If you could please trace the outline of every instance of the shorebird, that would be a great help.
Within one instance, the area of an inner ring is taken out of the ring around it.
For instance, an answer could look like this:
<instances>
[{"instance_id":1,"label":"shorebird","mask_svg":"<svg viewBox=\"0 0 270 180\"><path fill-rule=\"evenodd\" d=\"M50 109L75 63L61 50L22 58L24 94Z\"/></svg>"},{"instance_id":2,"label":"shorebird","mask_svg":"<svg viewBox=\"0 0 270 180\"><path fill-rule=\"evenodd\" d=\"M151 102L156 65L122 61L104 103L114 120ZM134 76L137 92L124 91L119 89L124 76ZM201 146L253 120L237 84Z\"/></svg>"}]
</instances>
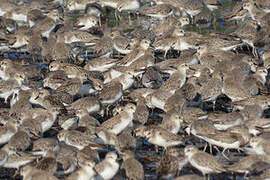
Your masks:
<instances>
[{"instance_id":1,"label":"shorebird","mask_svg":"<svg viewBox=\"0 0 270 180\"><path fill-rule=\"evenodd\" d=\"M80 30L84 31L96 26L98 22L98 18L97 18L94 16L85 16L78 18L75 24L74 23L74 27L78 29L79 30Z\"/></svg>"},{"instance_id":2,"label":"shorebird","mask_svg":"<svg viewBox=\"0 0 270 180\"><path fill-rule=\"evenodd\" d=\"M173 13L174 7L170 5L166 4L161 4L157 5L149 7L141 8L139 11L140 14L151 17L156 18L162 19L172 15Z\"/></svg>"},{"instance_id":3,"label":"shorebird","mask_svg":"<svg viewBox=\"0 0 270 180\"><path fill-rule=\"evenodd\" d=\"M63 130L59 132L57 136L59 141L63 141L68 145L74 146L75 147L80 150L81 150L87 146L88 146L94 149L99 148L100 146L94 143L94 138L97 136L93 135L92 137L87 136L84 134L78 131L74 130Z\"/></svg>"},{"instance_id":4,"label":"shorebird","mask_svg":"<svg viewBox=\"0 0 270 180\"><path fill-rule=\"evenodd\" d=\"M119 166L118 162L116 162L117 158L117 154L114 152L108 152L106 155L104 160L97 164L94 168L97 173L97 176L100 176L102 179L107 180L108 180L114 177L117 172L118 172Z\"/></svg>"},{"instance_id":5,"label":"shorebird","mask_svg":"<svg viewBox=\"0 0 270 180\"><path fill-rule=\"evenodd\" d=\"M143 98L139 98L139 99L136 103L136 110L134 114L134 120L140 122L141 124L145 124L148 121L149 111L145 103L145 100Z\"/></svg>"},{"instance_id":6,"label":"shorebird","mask_svg":"<svg viewBox=\"0 0 270 180\"><path fill-rule=\"evenodd\" d=\"M182 137L174 134L161 127L155 126L141 126L143 125L139 126L135 129L136 136L142 137L146 138L146 140L155 145L161 146L164 147L165 151L168 147L175 146L176 146L183 143Z\"/></svg>"},{"instance_id":7,"label":"shorebird","mask_svg":"<svg viewBox=\"0 0 270 180\"><path fill-rule=\"evenodd\" d=\"M71 111L73 110L86 109L89 114L90 112L90 114L95 112L99 112L101 108L101 105L98 99L94 97L83 97L85 98L81 98L72 103L71 105L66 108Z\"/></svg>"},{"instance_id":8,"label":"shorebird","mask_svg":"<svg viewBox=\"0 0 270 180\"><path fill-rule=\"evenodd\" d=\"M11 3L7 0L5 0L1 3L0 8L0 16L2 16L6 13L12 11L14 8L15 10L17 6L16 5Z\"/></svg>"},{"instance_id":9,"label":"shorebird","mask_svg":"<svg viewBox=\"0 0 270 180\"><path fill-rule=\"evenodd\" d=\"M24 151L30 146L31 142L30 138L27 132L20 130L16 132L10 139L8 143L10 153L11 152L17 152Z\"/></svg>"},{"instance_id":10,"label":"shorebird","mask_svg":"<svg viewBox=\"0 0 270 180\"><path fill-rule=\"evenodd\" d=\"M100 102L104 105L109 105L114 103L118 101L123 95L123 87L121 83L116 81L112 81L112 82L105 84L99 95Z\"/></svg>"},{"instance_id":11,"label":"shorebird","mask_svg":"<svg viewBox=\"0 0 270 180\"><path fill-rule=\"evenodd\" d=\"M215 173L219 173L226 172L226 170L223 166L223 165L218 162L215 158L207 153L201 151L196 148L195 146L190 145L185 147L185 155L188 159L191 165L193 166L200 171L201 171L204 176L208 174ZM209 176L208 177L209 179Z\"/></svg>"},{"instance_id":12,"label":"shorebird","mask_svg":"<svg viewBox=\"0 0 270 180\"><path fill-rule=\"evenodd\" d=\"M10 11L5 13L3 16L6 18L11 19L17 21L17 23L22 24L26 23L27 21L27 14L29 10L30 9L21 6L17 6L17 7Z\"/></svg>"},{"instance_id":13,"label":"shorebird","mask_svg":"<svg viewBox=\"0 0 270 180\"><path fill-rule=\"evenodd\" d=\"M133 49L133 51L132 51L121 60L119 64L124 66L128 66L137 60L145 54L147 49L149 48L151 41L147 39L142 39L144 40L140 40L142 41L140 42L138 47Z\"/></svg>"},{"instance_id":14,"label":"shorebird","mask_svg":"<svg viewBox=\"0 0 270 180\"><path fill-rule=\"evenodd\" d=\"M212 113L208 114L208 115L207 119L213 122L214 127L218 130L225 130L232 127L236 126L241 125L244 119L244 117L240 114L242 113L237 112L234 112L230 113L225 113L227 114L221 113Z\"/></svg>"},{"instance_id":15,"label":"shorebird","mask_svg":"<svg viewBox=\"0 0 270 180\"><path fill-rule=\"evenodd\" d=\"M13 119L9 119L6 125L1 127L0 130L0 144L4 144L8 142L17 131L19 126L18 122L17 122Z\"/></svg>"},{"instance_id":16,"label":"shorebird","mask_svg":"<svg viewBox=\"0 0 270 180\"><path fill-rule=\"evenodd\" d=\"M248 11L252 19L258 22L258 24L262 24L260 23L260 19L266 14L265 12L260 10L261 9L258 9L255 2L249 1L251 2L245 2L243 5L243 9L249 10Z\"/></svg>"},{"instance_id":17,"label":"shorebird","mask_svg":"<svg viewBox=\"0 0 270 180\"><path fill-rule=\"evenodd\" d=\"M137 43L138 40L136 38L130 39L126 38L122 36L121 35L119 31L113 31L111 34L111 35L113 42L113 48L118 52L122 54L127 54L131 53L133 49Z\"/></svg>"},{"instance_id":18,"label":"shorebird","mask_svg":"<svg viewBox=\"0 0 270 180\"><path fill-rule=\"evenodd\" d=\"M178 6L189 15L190 15L192 19L201 12L204 7L203 2L199 0L184 0L179 3L182 5Z\"/></svg>"},{"instance_id":19,"label":"shorebird","mask_svg":"<svg viewBox=\"0 0 270 180\"><path fill-rule=\"evenodd\" d=\"M39 9L35 9L28 11L27 16L27 22L28 22L30 27L32 27L40 20L45 18L46 17L44 13Z\"/></svg>"},{"instance_id":20,"label":"shorebird","mask_svg":"<svg viewBox=\"0 0 270 180\"><path fill-rule=\"evenodd\" d=\"M135 159L134 155L135 154L131 151L128 150L124 152L123 157L123 162L120 169L122 169L124 170L127 177L127 178L132 179L144 179L144 172L143 167L141 163Z\"/></svg>"},{"instance_id":21,"label":"shorebird","mask_svg":"<svg viewBox=\"0 0 270 180\"><path fill-rule=\"evenodd\" d=\"M252 168L252 165L257 163L258 162L263 161L263 160L262 156L258 155L249 155L243 158L231 165L226 168L229 171L233 172L244 173L245 175L246 176L251 170L252 172L251 166Z\"/></svg>"},{"instance_id":22,"label":"shorebird","mask_svg":"<svg viewBox=\"0 0 270 180\"><path fill-rule=\"evenodd\" d=\"M113 51L113 42L111 37L111 33L110 29L106 28L105 28L103 32L104 35L98 40L93 40L94 45L95 43L94 47L91 48L93 53L95 57L105 58L109 58L112 55ZM87 49L86 50L87 52Z\"/></svg>"},{"instance_id":23,"label":"shorebird","mask_svg":"<svg viewBox=\"0 0 270 180\"><path fill-rule=\"evenodd\" d=\"M134 113L136 109L136 106L133 104L129 103L124 107L123 111L122 111L117 115L113 117L102 123L100 127L105 129L106 130L111 133L113 133L117 135L121 133L128 125L132 124L133 116Z\"/></svg>"},{"instance_id":24,"label":"shorebird","mask_svg":"<svg viewBox=\"0 0 270 180\"><path fill-rule=\"evenodd\" d=\"M97 1L93 0L76 0L68 2L66 6L68 7L66 8L70 11L79 10L85 10L85 8L86 8L88 4L94 3Z\"/></svg>"},{"instance_id":25,"label":"shorebird","mask_svg":"<svg viewBox=\"0 0 270 180\"><path fill-rule=\"evenodd\" d=\"M57 168L57 164L55 154L53 151L49 150L50 151L47 151L45 156L39 161L37 163L35 166L37 169L48 172L51 174L54 174L56 172Z\"/></svg>"},{"instance_id":26,"label":"shorebird","mask_svg":"<svg viewBox=\"0 0 270 180\"><path fill-rule=\"evenodd\" d=\"M19 72L17 74L16 72L13 78L6 81L5 80L1 80L0 83L0 97L3 98L4 98L6 104L10 95L12 95L14 96L15 91L19 90L22 87L23 83L26 79L25 75L23 73Z\"/></svg>"},{"instance_id":27,"label":"shorebird","mask_svg":"<svg viewBox=\"0 0 270 180\"><path fill-rule=\"evenodd\" d=\"M0 150L0 166L3 166L8 160L8 153L2 150Z\"/></svg>"},{"instance_id":28,"label":"shorebird","mask_svg":"<svg viewBox=\"0 0 270 180\"><path fill-rule=\"evenodd\" d=\"M3 166L3 167L8 168L14 168L18 170L21 167L25 165L34 161L40 157L25 152L15 153L10 152L9 149L8 144L7 144L0 150L4 150L9 155L8 160Z\"/></svg>"},{"instance_id":29,"label":"shorebird","mask_svg":"<svg viewBox=\"0 0 270 180\"><path fill-rule=\"evenodd\" d=\"M49 173L48 172L39 170L34 167L31 166L31 165L27 165L25 166L21 169L20 174L22 175L24 179L37 179L46 180L44 179L51 180L57 180L57 178Z\"/></svg>"},{"instance_id":30,"label":"shorebird","mask_svg":"<svg viewBox=\"0 0 270 180\"><path fill-rule=\"evenodd\" d=\"M84 108L76 110L76 116L80 117L79 118L79 121L78 126L81 127L79 126L83 126L87 127L91 125L92 126L99 126L100 124L98 120L93 117L89 115L88 111L85 109Z\"/></svg>"},{"instance_id":31,"label":"shorebird","mask_svg":"<svg viewBox=\"0 0 270 180\"><path fill-rule=\"evenodd\" d=\"M172 72L168 80L164 82L160 89L165 91L169 91L173 94L175 93L176 89L180 88L184 87L183 86L186 82L187 75L186 73L189 68L187 64L184 63L184 64L179 65L176 70L177 71Z\"/></svg>"},{"instance_id":32,"label":"shorebird","mask_svg":"<svg viewBox=\"0 0 270 180\"><path fill-rule=\"evenodd\" d=\"M42 90L37 90L33 91L31 96L29 100L31 104L38 104L42 106L48 110L48 111L53 110L53 112L56 112L58 109L58 111L63 110L65 109L64 105L57 99L51 95L49 91L45 89L40 89Z\"/></svg>"},{"instance_id":33,"label":"shorebird","mask_svg":"<svg viewBox=\"0 0 270 180\"><path fill-rule=\"evenodd\" d=\"M85 14L97 17L98 19L99 26L101 26L101 17L103 14L104 13L103 10L100 5L96 3L91 3L93 4L88 4L85 9Z\"/></svg>"},{"instance_id":34,"label":"shorebird","mask_svg":"<svg viewBox=\"0 0 270 180\"><path fill-rule=\"evenodd\" d=\"M103 72L107 71L118 63L118 61L114 59L108 58L96 58L92 59L93 60L86 62L88 63L84 66L84 70L85 69L89 71L98 71Z\"/></svg>"},{"instance_id":35,"label":"shorebird","mask_svg":"<svg viewBox=\"0 0 270 180\"><path fill-rule=\"evenodd\" d=\"M43 36L41 37L46 37L48 39L50 34L54 29L56 26L56 25L60 19L59 20L59 15L57 10L54 10L52 11L48 14L46 18L39 21L33 26L34 32L40 33Z\"/></svg>"},{"instance_id":36,"label":"shorebird","mask_svg":"<svg viewBox=\"0 0 270 180\"><path fill-rule=\"evenodd\" d=\"M90 84L85 83L87 80L87 76L88 75L84 74L78 78L68 79L60 86L55 89L58 92L62 92L67 93L73 96L78 95L81 97L83 97L92 93L95 92L95 91Z\"/></svg>"},{"instance_id":37,"label":"shorebird","mask_svg":"<svg viewBox=\"0 0 270 180\"><path fill-rule=\"evenodd\" d=\"M52 138L41 138L33 142L33 147L31 152L29 152L35 155L40 155L44 157L48 151L52 151L56 153L57 153L60 148L60 147L57 140Z\"/></svg>"},{"instance_id":38,"label":"shorebird","mask_svg":"<svg viewBox=\"0 0 270 180\"><path fill-rule=\"evenodd\" d=\"M158 176L158 177L165 178L171 178L178 174L182 169L188 162L187 158L185 157L183 149L182 149L175 147L169 147L158 164L156 172L157 172Z\"/></svg>"},{"instance_id":39,"label":"shorebird","mask_svg":"<svg viewBox=\"0 0 270 180\"><path fill-rule=\"evenodd\" d=\"M199 91L202 97L202 100L205 101L214 101L214 103L216 99L221 93L222 95L222 90L223 84L221 75L218 73L214 73L209 81L201 87L200 91Z\"/></svg>"},{"instance_id":40,"label":"shorebird","mask_svg":"<svg viewBox=\"0 0 270 180\"><path fill-rule=\"evenodd\" d=\"M95 163L91 161L86 161L88 162L83 162L81 165L81 166L78 170L74 172L69 176L68 176L67 180L80 179L92 179L96 174L95 170L94 172Z\"/></svg>"},{"instance_id":41,"label":"shorebird","mask_svg":"<svg viewBox=\"0 0 270 180\"><path fill-rule=\"evenodd\" d=\"M124 11L134 11L139 9L140 7L140 2L137 0L128 0L124 1L121 1L117 3L116 11L115 16L118 19L120 19L120 17L117 13L117 12L121 12L120 13ZM131 21L130 14L129 15L129 22Z\"/></svg>"},{"instance_id":42,"label":"shorebird","mask_svg":"<svg viewBox=\"0 0 270 180\"><path fill-rule=\"evenodd\" d=\"M270 144L268 140L266 139L268 138L262 138L264 137L256 136L258 137L253 137L251 138L249 143L251 147L251 149L248 148L246 149L248 153L254 154L254 153L258 155L262 155L267 159L269 159L269 155L270 153L269 148Z\"/></svg>"},{"instance_id":43,"label":"shorebird","mask_svg":"<svg viewBox=\"0 0 270 180\"><path fill-rule=\"evenodd\" d=\"M91 46L95 45L95 41L99 40L100 38L97 36L95 36L85 31L73 30L75 31L68 31L64 32L64 36L63 34L65 41L65 43L69 44L72 43L76 42L79 43L84 43L86 45Z\"/></svg>"},{"instance_id":44,"label":"shorebird","mask_svg":"<svg viewBox=\"0 0 270 180\"><path fill-rule=\"evenodd\" d=\"M177 134L179 131L182 125L183 121L180 115L177 111L173 109L174 110L168 111L164 116L163 114L163 119L161 125L161 127L175 134Z\"/></svg>"},{"instance_id":45,"label":"shorebird","mask_svg":"<svg viewBox=\"0 0 270 180\"><path fill-rule=\"evenodd\" d=\"M218 8L222 6L222 5L219 0L204 0L204 3L210 11L213 11L218 9Z\"/></svg>"},{"instance_id":46,"label":"shorebird","mask_svg":"<svg viewBox=\"0 0 270 180\"><path fill-rule=\"evenodd\" d=\"M163 50L165 51L164 56L165 59L167 54L167 53L169 49L174 47L174 44L176 44L179 37L184 36L184 31L182 29L178 28L177 28L171 33L173 34L169 34L168 37L162 37L154 42L152 45L155 49L156 50Z\"/></svg>"},{"instance_id":47,"label":"shorebird","mask_svg":"<svg viewBox=\"0 0 270 180\"><path fill-rule=\"evenodd\" d=\"M76 166L78 165L77 157L76 156L78 149L72 146L71 146L64 144L60 144L60 148L57 154L56 160L58 161L56 162L60 164L60 168L57 170L56 175L60 175L59 176L63 175L70 174L74 171L76 170Z\"/></svg>"}]
</instances>

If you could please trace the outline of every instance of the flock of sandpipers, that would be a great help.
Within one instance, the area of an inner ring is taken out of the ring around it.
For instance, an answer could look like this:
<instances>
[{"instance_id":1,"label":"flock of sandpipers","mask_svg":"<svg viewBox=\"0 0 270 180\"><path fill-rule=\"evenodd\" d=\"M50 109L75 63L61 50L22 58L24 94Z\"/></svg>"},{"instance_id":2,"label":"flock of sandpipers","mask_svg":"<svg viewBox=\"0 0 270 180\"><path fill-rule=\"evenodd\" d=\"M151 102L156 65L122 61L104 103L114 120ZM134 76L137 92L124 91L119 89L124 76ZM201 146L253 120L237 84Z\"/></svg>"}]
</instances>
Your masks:
<instances>
[{"instance_id":1,"label":"flock of sandpipers","mask_svg":"<svg viewBox=\"0 0 270 180\"><path fill-rule=\"evenodd\" d=\"M216 0L0 0L0 95L1 99L0 118L0 179L50 180L61 179L77 180L112 179L129 179L133 180L156 179L199 180L204 178L223 180L243 179L260 180L270 179L270 124L267 113L270 105L268 70L270 66L270 0L253 0L231 1L232 6L225 8L228 1ZM190 27L198 27L200 22L212 29L207 33L189 31ZM219 32L217 27L223 19L223 31ZM233 31L228 24L234 26Z\"/></svg>"}]
</instances>

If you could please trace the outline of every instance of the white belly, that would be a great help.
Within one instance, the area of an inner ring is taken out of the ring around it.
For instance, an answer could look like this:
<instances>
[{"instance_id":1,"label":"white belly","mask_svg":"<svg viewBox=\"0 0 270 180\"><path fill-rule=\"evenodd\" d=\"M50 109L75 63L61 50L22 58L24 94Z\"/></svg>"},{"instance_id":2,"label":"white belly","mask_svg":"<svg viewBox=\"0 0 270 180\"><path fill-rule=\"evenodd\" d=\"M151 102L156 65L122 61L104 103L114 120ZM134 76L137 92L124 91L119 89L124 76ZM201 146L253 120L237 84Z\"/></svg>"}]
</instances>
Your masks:
<instances>
[{"instance_id":1,"label":"white belly","mask_svg":"<svg viewBox=\"0 0 270 180\"><path fill-rule=\"evenodd\" d=\"M119 48L114 42L113 47L114 49L122 54L129 54L132 50L127 49L123 49Z\"/></svg>"},{"instance_id":2,"label":"white belly","mask_svg":"<svg viewBox=\"0 0 270 180\"><path fill-rule=\"evenodd\" d=\"M100 110L100 105L98 104L95 105L90 107L86 107L89 114L90 113L96 112Z\"/></svg>"},{"instance_id":3,"label":"white belly","mask_svg":"<svg viewBox=\"0 0 270 180\"><path fill-rule=\"evenodd\" d=\"M191 165L199 170L204 174L209 174L210 173L214 171L210 168L205 166L200 166L199 163L198 165L196 161L192 159L192 156L189 160L189 161Z\"/></svg>"},{"instance_id":4,"label":"white belly","mask_svg":"<svg viewBox=\"0 0 270 180\"><path fill-rule=\"evenodd\" d=\"M11 91L7 91L2 93L1 92L0 97L5 99L5 102L7 100L9 96L14 92Z\"/></svg>"},{"instance_id":5,"label":"white belly","mask_svg":"<svg viewBox=\"0 0 270 180\"><path fill-rule=\"evenodd\" d=\"M108 131L117 135L123 131L131 122L133 118L131 117L127 118L129 119L121 119L121 122L118 124L114 126L112 130L110 130Z\"/></svg>"},{"instance_id":6,"label":"white belly","mask_svg":"<svg viewBox=\"0 0 270 180\"><path fill-rule=\"evenodd\" d=\"M122 7L121 11L130 10L135 10L139 8L140 6L139 2L137 0L133 0L133 1L123 8Z\"/></svg>"},{"instance_id":7,"label":"white belly","mask_svg":"<svg viewBox=\"0 0 270 180\"><path fill-rule=\"evenodd\" d=\"M52 31L55 27L56 25L54 23L54 27L53 25L49 30L42 33L42 36L48 38L49 38L49 36Z\"/></svg>"},{"instance_id":8,"label":"white belly","mask_svg":"<svg viewBox=\"0 0 270 180\"><path fill-rule=\"evenodd\" d=\"M54 121L50 120L46 120L48 121L42 122L41 127L42 125L42 132L44 132L50 129L54 123Z\"/></svg>"},{"instance_id":9,"label":"white belly","mask_svg":"<svg viewBox=\"0 0 270 180\"><path fill-rule=\"evenodd\" d=\"M111 104L115 102L121 98L123 94L122 95L122 91L121 91L117 94L116 95L113 99L103 100L100 102L103 104Z\"/></svg>"},{"instance_id":10,"label":"white belly","mask_svg":"<svg viewBox=\"0 0 270 180\"><path fill-rule=\"evenodd\" d=\"M165 105L165 102L161 100L154 96L151 98L151 101L152 105L158 108L163 110Z\"/></svg>"},{"instance_id":11,"label":"white belly","mask_svg":"<svg viewBox=\"0 0 270 180\"><path fill-rule=\"evenodd\" d=\"M12 19L18 21L28 22L27 21L27 16L23 14L19 14L13 13L12 15Z\"/></svg>"},{"instance_id":12,"label":"white belly","mask_svg":"<svg viewBox=\"0 0 270 180\"><path fill-rule=\"evenodd\" d=\"M117 172L119 168L119 167L118 163L112 163L114 164L110 164L112 165L110 166L105 167L103 171L99 174L104 180L107 180L112 179Z\"/></svg>"},{"instance_id":13,"label":"white belly","mask_svg":"<svg viewBox=\"0 0 270 180\"><path fill-rule=\"evenodd\" d=\"M4 134L0 136L0 144L2 144L7 143L10 139L15 133L9 131Z\"/></svg>"}]
</instances>

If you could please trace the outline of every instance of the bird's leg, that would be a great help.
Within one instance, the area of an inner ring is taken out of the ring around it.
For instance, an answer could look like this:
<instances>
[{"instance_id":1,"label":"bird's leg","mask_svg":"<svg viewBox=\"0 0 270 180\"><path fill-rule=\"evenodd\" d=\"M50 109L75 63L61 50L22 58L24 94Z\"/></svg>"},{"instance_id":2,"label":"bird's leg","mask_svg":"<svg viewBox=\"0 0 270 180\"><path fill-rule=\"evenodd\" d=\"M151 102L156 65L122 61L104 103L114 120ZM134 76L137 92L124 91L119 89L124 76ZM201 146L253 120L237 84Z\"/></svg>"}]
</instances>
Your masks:
<instances>
[{"instance_id":1,"label":"bird's leg","mask_svg":"<svg viewBox=\"0 0 270 180\"><path fill-rule=\"evenodd\" d=\"M218 152L219 154L220 152L220 151L217 146L214 146L214 147Z\"/></svg>"},{"instance_id":2,"label":"bird's leg","mask_svg":"<svg viewBox=\"0 0 270 180\"><path fill-rule=\"evenodd\" d=\"M222 152L222 155L226 158L224 159L231 160L224 154L227 149L225 147Z\"/></svg>"},{"instance_id":3,"label":"bird's leg","mask_svg":"<svg viewBox=\"0 0 270 180\"><path fill-rule=\"evenodd\" d=\"M136 18L139 22L140 20L140 16L138 12L136 14Z\"/></svg>"},{"instance_id":4,"label":"bird's leg","mask_svg":"<svg viewBox=\"0 0 270 180\"><path fill-rule=\"evenodd\" d=\"M121 18L119 13L116 9L116 13L115 11L116 15L117 18L116 19L117 21L121 21Z\"/></svg>"},{"instance_id":5,"label":"bird's leg","mask_svg":"<svg viewBox=\"0 0 270 180\"><path fill-rule=\"evenodd\" d=\"M258 57L258 55L255 47L253 46L252 45L253 50L252 48L252 53L254 57Z\"/></svg>"},{"instance_id":6,"label":"bird's leg","mask_svg":"<svg viewBox=\"0 0 270 180\"><path fill-rule=\"evenodd\" d=\"M249 44L247 46L249 54L251 52Z\"/></svg>"},{"instance_id":7,"label":"bird's leg","mask_svg":"<svg viewBox=\"0 0 270 180\"><path fill-rule=\"evenodd\" d=\"M4 103L7 104L7 101L8 97L6 97Z\"/></svg>"},{"instance_id":8,"label":"bird's leg","mask_svg":"<svg viewBox=\"0 0 270 180\"><path fill-rule=\"evenodd\" d=\"M215 31L217 26L216 25L217 20L216 22L216 17L217 16L213 15L213 27Z\"/></svg>"},{"instance_id":9,"label":"bird's leg","mask_svg":"<svg viewBox=\"0 0 270 180\"><path fill-rule=\"evenodd\" d=\"M20 169L16 169L15 173L11 176L15 179L16 179L16 176L20 174Z\"/></svg>"},{"instance_id":10,"label":"bird's leg","mask_svg":"<svg viewBox=\"0 0 270 180\"><path fill-rule=\"evenodd\" d=\"M182 169L177 169L176 175L177 177L180 176L181 170Z\"/></svg>"},{"instance_id":11,"label":"bird's leg","mask_svg":"<svg viewBox=\"0 0 270 180\"><path fill-rule=\"evenodd\" d=\"M115 11L115 18L118 22L117 10L116 8Z\"/></svg>"},{"instance_id":12,"label":"bird's leg","mask_svg":"<svg viewBox=\"0 0 270 180\"><path fill-rule=\"evenodd\" d=\"M131 25L131 14L132 13L128 12L129 16L129 25Z\"/></svg>"},{"instance_id":13,"label":"bird's leg","mask_svg":"<svg viewBox=\"0 0 270 180\"><path fill-rule=\"evenodd\" d=\"M237 55L239 54L237 50L237 47L233 48L233 51L235 51Z\"/></svg>"},{"instance_id":14,"label":"bird's leg","mask_svg":"<svg viewBox=\"0 0 270 180\"><path fill-rule=\"evenodd\" d=\"M164 147L163 153L165 153L167 151L167 147Z\"/></svg>"},{"instance_id":15,"label":"bird's leg","mask_svg":"<svg viewBox=\"0 0 270 180\"><path fill-rule=\"evenodd\" d=\"M98 19L99 26L100 28L102 24L101 23L101 17L99 15L99 21Z\"/></svg>"},{"instance_id":16,"label":"bird's leg","mask_svg":"<svg viewBox=\"0 0 270 180\"><path fill-rule=\"evenodd\" d=\"M158 147L159 146L155 145L155 152L158 153L159 151Z\"/></svg>"},{"instance_id":17,"label":"bird's leg","mask_svg":"<svg viewBox=\"0 0 270 180\"><path fill-rule=\"evenodd\" d=\"M245 172L244 174L244 178L242 179L246 179L246 178L248 174L248 172Z\"/></svg>"},{"instance_id":18,"label":"bird's leg","mask_svg":"<svg viewBox=\"0 0 270 180\"><path fill-rule=\"evenodd\" d=\"M209 143L210 150L210 154L213 154L213 149L212 151L213 147L212 149L212 144Z\"/></svg>"},{"instance_id":19,"label":"bird's leg","mask_svg":"<svg viewBox=\"0 0 270 180\"><path fill-rule=\"evenodd\" d=\"M107 107L106 105L105 114L107 116L111 115L109 114L110 108L109 104Z\"/></svg>"},{"instance_id":20,"label":"bird's leg","mask_svg":"<svg viewBox=\"0 0 270 180\"><path fill-rule=\"evenodd\" d=\"M118 18L120 22L121 20L121 12L118 13L117 11Z\"/></svg>"},{"instance_id":21,"label":"bird's leg","mask_svg":"<svg viewBox=\"0 0 270 180\"><path fill-rule=\"evenodd\" d=\"M166 59L167 53L168 50L165 50L164 57L164 59Z\"/></svg>"},{"instance_id":22,"label":"bird's leg","mask_svg":"<svg viewBox=\"0 0 270 180\"><path fill-rule=\"evenodd\" d=\"M31 55L32 59L32 62L35 63L36 63L35 60L35 58L33 54Z\"/></svg>"},{"instance_id":23,"label":"bird's leg","mask_svg":"<svg viewBox=\"0 0 270 180\"><path fill-rule=\"evenodd\" d=\"M240 155L241 151L238 147L237 149L237 150Z\"/></svg>"},{"instance_id":24,"label":"bird's leg","mask_svg":"<svg viewBox=\"0 0 270 180\"><path fill-rule=\"evenodd\" d=\"M191 23L193 26L194 22L194 16L191 16Z\"/></svg>"},{"instance_id":25,"label":"bird's leg","mask_svg":"<svg viewBox=\"0 0 270 180\"><path fill-rule=\"evenodd\" d=\"M206 141L203 151L205 152L207 148L207 143Z\"/></svg>"},{"instance_id":26,"label":"bird's leg","mask_svg":"<svg viewBox=\"0 0 270 180\"><path fill-rule=\"evenodd\" d=\"M238 48L242 51L243 51L243 48L244 44L243 44Z\"/></svg>"},{"instance_id":27,"label":"bird's leg","mask_svg":"<svg viewBox=\"0 0 270 180\"><path fill-rule=\"evenodd\" d=\"M237 148L238 153L241 153L241 151L245 152L244 151L243 149L239 147L240 148Z\"/></svg>"}]
</instances>

